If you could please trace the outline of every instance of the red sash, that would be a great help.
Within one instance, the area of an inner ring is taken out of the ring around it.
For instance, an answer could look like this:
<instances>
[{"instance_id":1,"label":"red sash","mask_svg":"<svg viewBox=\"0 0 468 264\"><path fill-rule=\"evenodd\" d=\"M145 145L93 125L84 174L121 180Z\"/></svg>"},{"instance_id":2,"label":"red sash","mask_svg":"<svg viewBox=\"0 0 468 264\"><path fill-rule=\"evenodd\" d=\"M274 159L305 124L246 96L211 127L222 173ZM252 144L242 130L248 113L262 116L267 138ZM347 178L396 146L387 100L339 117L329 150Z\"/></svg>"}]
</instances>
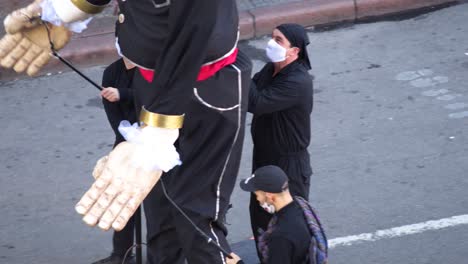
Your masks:
<instances>
[{"instance_id":1,"label":"red sash","mask_svg":"<svg viewBox=\"0 0 468 264\"><path fill-rule=\"evenodd\" d=\"M233 64L236 60L238 52L238 51L237 47L229 56L213 63L206 65L202 66L198 75L197 81L202 81L207 79L214 75L217 72L226 66ZM140 73L144 79L150 83L153 81L154 77L154 70L150 70L139 68Z\"/></svg>"}]
</instances>

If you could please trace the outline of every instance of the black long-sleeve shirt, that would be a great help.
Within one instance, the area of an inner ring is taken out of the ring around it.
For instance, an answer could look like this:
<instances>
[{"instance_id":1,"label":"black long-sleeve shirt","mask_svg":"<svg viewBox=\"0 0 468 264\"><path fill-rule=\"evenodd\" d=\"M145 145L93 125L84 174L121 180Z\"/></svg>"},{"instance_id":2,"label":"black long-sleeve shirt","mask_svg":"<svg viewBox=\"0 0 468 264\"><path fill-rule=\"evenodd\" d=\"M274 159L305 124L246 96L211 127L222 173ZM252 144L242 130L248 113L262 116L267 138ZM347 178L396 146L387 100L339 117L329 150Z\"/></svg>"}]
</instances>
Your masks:
<instances>
[{"instance_id":1,"label":"black long-sleeve shirt","mask_svg":"<svg viewBox=\"0 0 468 264\"><path fill-rule=\"evenodd\" d=\"M131 86L135 69L127 70L123 61L123 59L119 59L107 67L104 71L102 79L102 87L113 87L118 89L120 97L120 100L116 102L111 102L104 98L102 100L107 118L115 134L115 140L114 147L125 140L118 130L118 126L122 120L127 120L132 123L136 122L137 120L134 102L133 90Z\"/></svg>"},{"instance_id":2,"label":"black long-sleeve shirt","mask_svg":"<svg viewBox=\"0 0 468 264\"><path fill-rule=\"evenodd\" d=\"M249 107L248 111L254 115L252 126L252 133L255 146L259 151L265 150L269 151L273 150L275 154L301 151L309 146L310 140L310 115L312 111L313 103L313 92L312 77L307 73L307 69L299 62L293 62L281 70L276 76L272 76L275 66L271 63L266 64L263 69L254 76L249 96Z\"/></svg>"},{"instance_id":3,"label":"black long-sleeve shirt","mask_svg":"<svg viewBox=\"0 0 468 264\"><path fill-rule=\"evenodd\" d=\"M297 202L293 201L277 212L276 215L278 217L276 225L267 242L269 251L268 261L267 264L301 264L305 262L307 254L309 253L309 248L311 239L311 235L305 219L304 214Z\"/></svg>"},{"instance_id":4,"label":"black long-sleeve shirt","mask_svg":"<svg viewBox=\"0 0 468 264\"><path fill-rule=\"evenodd\" d=\"M311 131L310 115L313 107L313 86L312 77L308 73L307 68L299 62L295 61L284 68L273 77L274 67L273 63L266 64L263 69L254 76L250 90L248 111L253 114L251 132L254 145L253 164L253 169L267 165L277 165L283 169L293 181L307 181L312 173L309 155L306 148L310 145ZM294 195L307 196L307 192L292 190Z\"/></svg>"}]
</instances>

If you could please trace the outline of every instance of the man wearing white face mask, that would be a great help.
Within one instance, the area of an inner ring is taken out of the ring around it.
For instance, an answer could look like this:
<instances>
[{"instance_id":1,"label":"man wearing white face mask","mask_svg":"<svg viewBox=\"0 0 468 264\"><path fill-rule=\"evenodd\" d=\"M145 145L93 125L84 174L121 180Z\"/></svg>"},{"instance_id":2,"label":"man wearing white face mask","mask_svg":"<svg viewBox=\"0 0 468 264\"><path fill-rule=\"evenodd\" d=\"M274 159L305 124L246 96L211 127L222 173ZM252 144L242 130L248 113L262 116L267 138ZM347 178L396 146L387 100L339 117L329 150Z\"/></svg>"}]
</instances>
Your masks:
<instances>
[{"instance_id":1,"label":"man wearing white face mask","mask_svg":"<svg viewBox=\"0 0 468 264\"><path fill-rule=\"evenodd\" d=\"M292 197L289 189L288 178L282 169L276 166L268 165L257 169L251 177L243 180L240 184L241 189L255 194L257 202L263 206L267 211L273 215L268 227L259 237L257 245L259 249L261 263L266 264L322 264L327 263L327 255L328 248L325 233L317 216L310 204L300 197ZM227 259L228 264L234 263L235 264L242 263L239 256L232 253L232 259Z\"/></svg>"},{"instance_id":2,"label":"man wearing white face mask","mask_svg":"<svg viewBox=\"0 0 468 264\"><path fill-rule=\"evenodd\" d=\"M276 165L287 173L289 180L289 190L293 196L300 196L307 200L309 195L310 177L312 173L309 155L307 148L310 142L311 133L310 120L313 104L313 86L312 77L308 72L311 68L306 47L310 42L303 27L296 24L283 24L274 29L272 37L266 48L266 54L271 62L266 64L261 71L254 75L250 90L248 111L253 114L251 130L254 145L253 160L253 170L266 165ZM252 230L256 241L258 241L261 230L266 230L271 217L257 202L256 195L252 193L250 203L250 214ZM259 258L261 255L257 247Z\"/></svg>"},{"instance_id":3,"label":"man wearing white face mask","mask_svg":"<svg viewBox=\"0 0 468 264\"><path fill-rule=\"evenodd\" d=\"M305 260L311 236L301 210L299 206L293 202L293 198L289 192L287 175L279 168L271 165L257 169L253 176L242 181L240 185L243 190L251 192L255 194L257 203L261 205L268 213L274 215L276 228L272 230L265 229L265 232L273 232L269 235L268 248L269 252L265 252L264 244L268 241L263 240L264 234L260 236L257 245L260 250L262 263L301 263Z\"/></svg>"}]
</instances>

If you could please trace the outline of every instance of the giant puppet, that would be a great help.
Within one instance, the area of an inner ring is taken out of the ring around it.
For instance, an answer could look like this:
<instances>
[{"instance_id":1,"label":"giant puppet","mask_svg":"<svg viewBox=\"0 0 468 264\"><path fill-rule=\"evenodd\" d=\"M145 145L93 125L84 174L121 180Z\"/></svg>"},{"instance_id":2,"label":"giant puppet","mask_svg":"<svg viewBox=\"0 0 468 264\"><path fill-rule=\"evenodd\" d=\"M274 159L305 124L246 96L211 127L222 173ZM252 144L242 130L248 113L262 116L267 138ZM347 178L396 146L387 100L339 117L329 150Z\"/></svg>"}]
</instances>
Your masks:
<instances>
[{"instance_id":1,"label":"giant puppet","mask_svg":"<svg viewBox=\"0 0 468 264\"><path fill-rule=\"evenodd\" d=\"M208 247L201 236L193 228L193 223L217 244L227 248L226 231L223 223L238 171L243 140L246 108L251 67L250 61L237 49L238 33L238 17L235 0L118 0L120 11L116 25L116 44L122 55L138 66L133 84L136 96L136 103L140 118L138 124L121 124L119 129L128 141L120 144L107 156L98 161L93 173L97 179L75 207L87 224L105 229L121 230L138 207L151 191L144 207L148 218L148 245L150 253L149 263L184 263L185 258L189 263L223 263L224 255L215 247ZM93 15L102 11L111 0L37 0L26 7L12 12L4 21L6 34L0 41L0 66L35 75L49 60L51 51L60 49L66 45L71 35L70 30L81 31Z\"/></svg>"}]
</instances>

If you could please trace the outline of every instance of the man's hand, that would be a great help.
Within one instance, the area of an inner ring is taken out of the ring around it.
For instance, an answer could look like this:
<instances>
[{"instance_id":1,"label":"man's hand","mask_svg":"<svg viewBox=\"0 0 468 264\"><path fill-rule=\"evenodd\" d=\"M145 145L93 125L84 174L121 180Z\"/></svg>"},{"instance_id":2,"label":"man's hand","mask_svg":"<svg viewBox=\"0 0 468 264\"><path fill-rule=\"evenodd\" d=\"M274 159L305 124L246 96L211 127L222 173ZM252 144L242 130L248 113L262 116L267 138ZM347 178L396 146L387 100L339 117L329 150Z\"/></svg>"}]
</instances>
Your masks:
<instances>
[{"instance_id":1,"label":"man's hand","mask_svg":"<svg viewBox=\"0 0 468 264\"><path fill-rule=\"evenodd\" d=\"M131 159L136 150L137 145L127 142L122 142L109 154L108 158L103 158L99 160L93 173L96 180L89 190L85 194L78 203L75 208L79 214L84 215L83 219L88 225L94 226L99 223L100 228L106 230L113 228L117 231L121 231L147 195L161 177L162 171L147 171L140 168L135 168L131 163Z\"/></svg>"},{"instance_id":2,"label":"man's hand","mask_svg":"<svg viewBox=\"0 0 468 264\"><path fill-rule=\"evenodd\" d=\"M108 88L104 88L101 92L101 96L111 102L116 102L120 100L120 95L118 89L111 87L106 87Z\"/></svg>"}]
</instances>

